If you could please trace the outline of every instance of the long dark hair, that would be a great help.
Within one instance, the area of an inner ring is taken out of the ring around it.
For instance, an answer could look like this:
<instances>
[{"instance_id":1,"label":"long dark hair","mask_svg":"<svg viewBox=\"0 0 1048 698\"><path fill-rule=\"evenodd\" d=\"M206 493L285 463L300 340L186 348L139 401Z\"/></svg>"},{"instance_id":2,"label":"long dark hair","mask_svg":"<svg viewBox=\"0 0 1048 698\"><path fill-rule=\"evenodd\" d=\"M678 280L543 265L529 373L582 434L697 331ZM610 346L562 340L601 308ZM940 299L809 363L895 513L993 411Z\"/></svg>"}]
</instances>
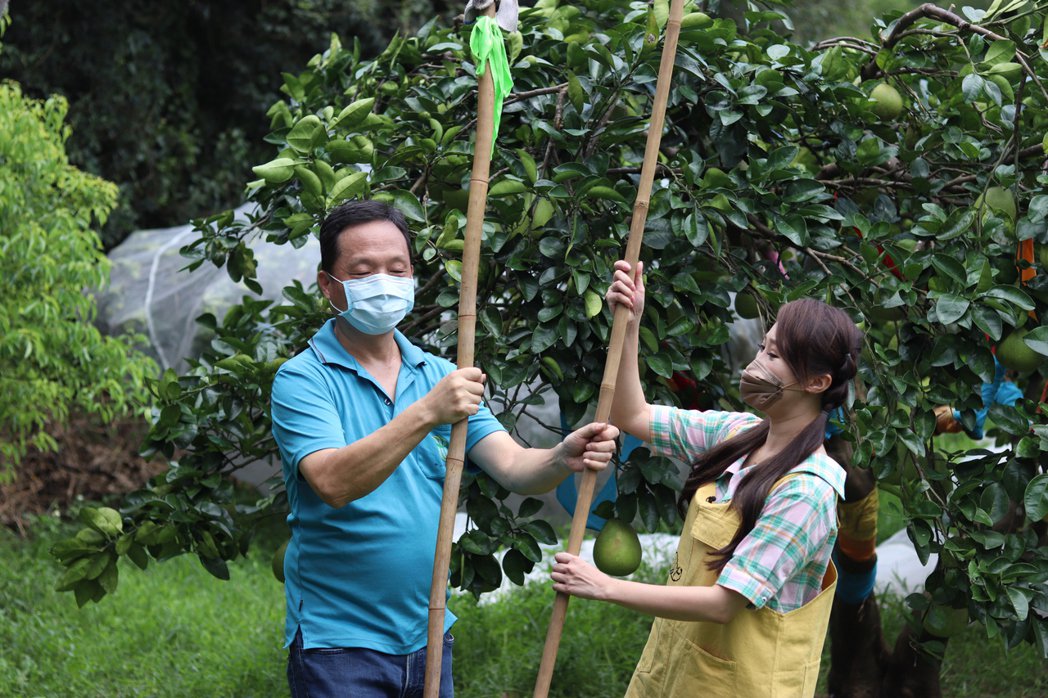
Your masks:
<instances>
[{"instance_id":1,"label":"long dark hair","mask_svg":"<svg viewBox=\"0 0 1048 698\"><path fill-rule=\"evenodd\" d=\"M745 477L734 494L730 504L740 513L741 526L729 544L715 552L709 565L710 569L721 569L732 556L739 543L753 528L763 508L767 496L775 482L811 455L822 445L829 413L846 402L849 384L856 373L863 335L844 311L813 299L801 299L782 305L776 321L778 353L801 383L813 376L828 374L832 383L821 395L822 412L785 447ZM739 458L754 451L764 444L769 432L769 422L765 418L760 424L715 446L703 454L693 463L677 502L682 519L697 489L702 485L713 481Z\"/></svg>"}]
</instances>

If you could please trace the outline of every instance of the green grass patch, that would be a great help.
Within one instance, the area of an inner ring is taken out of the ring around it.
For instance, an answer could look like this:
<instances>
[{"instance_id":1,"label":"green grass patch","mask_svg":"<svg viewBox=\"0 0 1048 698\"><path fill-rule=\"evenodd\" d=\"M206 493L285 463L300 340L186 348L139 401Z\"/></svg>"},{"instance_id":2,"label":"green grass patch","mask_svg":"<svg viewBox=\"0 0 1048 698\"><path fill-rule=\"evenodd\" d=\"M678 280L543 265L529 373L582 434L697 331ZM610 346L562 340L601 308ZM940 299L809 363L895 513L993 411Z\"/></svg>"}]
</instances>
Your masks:
<instances>
[{"instance_id":1,"label":"green grass patch","mask_svg":"<svg viewBox=\"0 0 1048 698\"><path fill-rule=\"evenodd\" d=\"M118 590L104 601L78 609L72 594L52 590L60 571L47 552L59 531L38 532L29 542L15 540L6 532L0 535L0 647L0 695L13 697L98 696L270 696L286 694L285 653L281 647L284 609L283 588L271 575L268 554L262 550L230 566L231 582L219 581L205 571L195 557L183 557L152 565L146 572L122 564Z\"/></svg>"},{"instance_id":2,"label":"green grass patch","mask_svg":"<svg viewBox=\"0 0 1048 698\"><path fill-rule=\"evenodd\" d=\"M122 567L119 589L101 602L78 610L71 594L52 591L59 572L46 551L62 533L60 525L36 525L34 538L26 542L0 531L0 658L0 697L21 698L67 696L195 696L243 698L287 695L283 641L284 589L272 577L269 557L280 540L264 540L247 559L231 564L231 582L211 578L195 558L183 557L153 566L146 572ZM468 596L454 596L449 605L461 619L454 629L457 698L524 698L531 695L554 597L548 583L537 583L489 602L478 603ZM610 604L574 599L570 602L551 692L554 698L613 698L623 694L647 637L651 619ZM995 696L1018 698L1048 695L1048 664L1028 644L1006 653L999 641L986 639L984 629L974 626L950 643L943 672L943 694L955 697ZM887 641L892 642L904 622L904 604L889 598L882 603ZM661 581L664 572L644 569L641 577Z\"/></svg>"}]
</instances>

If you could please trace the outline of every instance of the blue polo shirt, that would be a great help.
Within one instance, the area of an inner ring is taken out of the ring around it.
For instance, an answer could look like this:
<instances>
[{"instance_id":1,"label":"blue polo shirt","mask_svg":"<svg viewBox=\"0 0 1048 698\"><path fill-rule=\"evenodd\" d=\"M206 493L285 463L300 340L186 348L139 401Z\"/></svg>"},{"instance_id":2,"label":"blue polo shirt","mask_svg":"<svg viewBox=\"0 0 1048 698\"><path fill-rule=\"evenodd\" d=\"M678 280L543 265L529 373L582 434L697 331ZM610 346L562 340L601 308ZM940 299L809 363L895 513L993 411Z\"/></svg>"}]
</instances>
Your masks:
<instances>
[{"instance_id":1,"label":"blue polo shirt","mask_svg":"<svg viewBox=\"0 0 1048 698\"><path fill-rule=\"evenodd\" d=\"M308 349L281 365L272 387L272 431L280 450L290 511L288 522L292 533L285 559L286 647L301 628L304 648L364 647L390 654L406 654L426 646L429 600L450 425L441 425L422 440L384 482L371 493L336 510L323 502L297 470L304 456L322 449L340 448L378 430L427 392L456 366L413 345L398 331L393 332L403 358L394 399L390 399L376 381L337 341L332 318L311 338ZM483 404L478 414L469 418L466 452L487 435L504 429ZM445 631L454 623L455 615L446 612Z\"/></svg>"}]
</instances>

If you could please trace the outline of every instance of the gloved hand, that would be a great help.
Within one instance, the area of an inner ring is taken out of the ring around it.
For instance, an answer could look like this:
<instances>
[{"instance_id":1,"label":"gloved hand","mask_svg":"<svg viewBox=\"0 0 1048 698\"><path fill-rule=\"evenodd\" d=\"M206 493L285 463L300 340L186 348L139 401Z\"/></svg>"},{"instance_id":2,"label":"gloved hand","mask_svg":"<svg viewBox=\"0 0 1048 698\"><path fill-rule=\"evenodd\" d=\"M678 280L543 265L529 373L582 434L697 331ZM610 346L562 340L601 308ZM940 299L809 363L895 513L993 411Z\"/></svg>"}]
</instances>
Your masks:
<instances>
[{"instance_id":1,"label":"gloved hand","mask_svg":"<svg viewBox=\"0 0 1048 698\"><path fill-rule=\"evenodd\" d=\"M1014 383L1005 379L1006 368L994 357L995 367L995 374L993 382L981 384L981 392L983 403L983 408L975 412L976 420L975 428L971 430L964 429L972 439L983 439L983 430L988 412L992 405L997 404L1011 406L1023 396L1022 390ZM958 424L962 424L960 412L955 409L951 412Z\"/></svg>"}]
</instances>

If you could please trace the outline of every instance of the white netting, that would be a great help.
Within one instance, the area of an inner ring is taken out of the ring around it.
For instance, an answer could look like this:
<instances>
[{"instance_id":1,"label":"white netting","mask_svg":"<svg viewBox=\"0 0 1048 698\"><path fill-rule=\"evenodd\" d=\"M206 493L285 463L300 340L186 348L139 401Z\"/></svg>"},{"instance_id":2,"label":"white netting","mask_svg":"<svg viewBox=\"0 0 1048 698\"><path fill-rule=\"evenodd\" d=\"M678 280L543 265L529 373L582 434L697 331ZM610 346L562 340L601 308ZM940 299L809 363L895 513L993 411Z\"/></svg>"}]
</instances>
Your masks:
<instances>
[{"instance_id":1,"label":"white netting","mask_svg":"<svg viewBox=\"0 0 1048 698\"><path fill-rule=\"evenodd\" d=\"M242 284L233 282L225 269L206 263L190 273L185 268L189 260L179 254L180 249L193 240L194 233L191 224L169 228L136 231L108 254L112 265L110 286L99 298L98 320L102 330L113 334L125 331L135 331L147 336L149 350L162 368L186 369L185 359L197 356L209 340L195 320L203 313L210 312L221 321L226 312L244 296L259 297ZM306 287L315 282L319 256L319 242L311 236L306 244L297 249L290 245L276 245L260 239L251 240L250 245L257 262L257 280L263 289L262 298L279 300L282 289L297 278ZM243 219L248 208L243 206L235 212L238 218Z\"/></svg>"}]
</instances>

